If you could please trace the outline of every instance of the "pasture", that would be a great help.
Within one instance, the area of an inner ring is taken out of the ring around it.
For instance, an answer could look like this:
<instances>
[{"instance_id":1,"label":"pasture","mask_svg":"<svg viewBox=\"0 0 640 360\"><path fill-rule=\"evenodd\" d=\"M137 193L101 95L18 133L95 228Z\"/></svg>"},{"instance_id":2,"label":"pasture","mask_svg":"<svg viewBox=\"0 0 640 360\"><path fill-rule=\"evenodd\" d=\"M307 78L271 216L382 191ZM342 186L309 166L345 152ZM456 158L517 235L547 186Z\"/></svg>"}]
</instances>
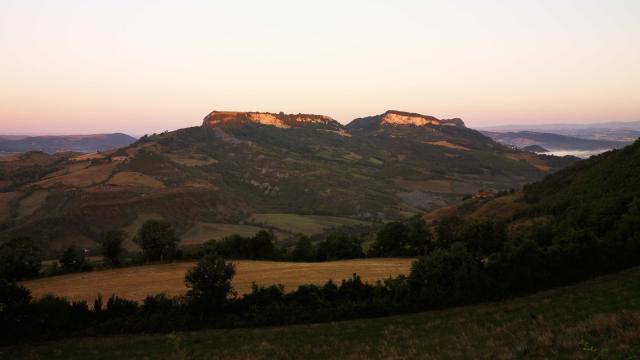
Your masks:
<instances>
[{"instance_id":1,"label":"pasture","mask_svg":"<svg viewBox=\"0 0 640 360\"><path fill-rule=\"evenodd\" d=\"M366 222L349 218L328 216L312 215L304 215L280 213L265 213L263 214L255 214L250 217L249 221L257 224L261 224L279 229L291 233L299 233L307 235L312 235L320 233L324 230L335 227L366 224Z\"/></svg>"},{"instance_id":2,"label":"pasture","mask_svg":"<svg viewBox=\"0 0 640 360\"><path fill-rule=\"evenodd\" d=\"M239 224L229 224L213 223L197 222L191 228L181 235L181 246L186 245L194 245L201 244L209 240L220 240L231 235L238 235L246 237L251 237L261 230L269 230L264 228L256 226ZM276 234L277 239L285 236L285 234Z\"/></svg>"},{"instance_id":3,"label":"pasture","mask_svg":"<svg viewBox=\"0 0 640 360\"><path fill-rule=\"evenodd\" d=\"M141 301L148 295L163 293L170 295L180 295L186 292L184 277L187 270L194 265L194 261L174 263L148 265L56 276L25 281L20 283L31 290L34 298L50 293L76 300L86 300L90 305L98 294L108 298L112 294L129 299ZM389 258L361 259L314 263L302 263L244 260L235 261L237 273L233 281L233 287L240 294L250 292L252 283L262 285L283 284L286 292L304 284L322 284L330 279L336 282L349 278L356 272L364 281L373 282L402 274L408 274L413 259Z\"/></svg>"}]
</instances>

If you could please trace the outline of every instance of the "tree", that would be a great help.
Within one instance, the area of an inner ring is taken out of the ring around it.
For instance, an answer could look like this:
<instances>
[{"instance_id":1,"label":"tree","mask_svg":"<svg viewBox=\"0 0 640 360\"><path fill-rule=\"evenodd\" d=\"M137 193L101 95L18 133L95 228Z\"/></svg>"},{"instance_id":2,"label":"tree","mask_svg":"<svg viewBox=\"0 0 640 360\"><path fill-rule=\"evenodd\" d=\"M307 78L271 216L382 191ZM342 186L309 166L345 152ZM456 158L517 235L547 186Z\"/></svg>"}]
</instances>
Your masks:
<instances>
[{"instance_id":1,"label":"tree","mask_svg":"<svg viewBox=\"0 0 640 360\"><path fill-rule=\"evenodd\" d=\"M4 332L11 332L15 333L17 327L26 322L24 316L27 311L28 306L32 298L29 290L15 283L0 279L0 335L6 338L9 334Z\"/></svg>"},{"instance_id":2,"label":"tree","mask_svg":"<svg viewBox=\"0 0 640 360\"><path fill-rule=\"evenodd\" d=\"M28 237L19 237L11 239L7 242L0 245L0 278L11 280L18 280L30 277L35 276L39 273L42 257L40 248Z\"/></svg>"},{"instance_id":3,"label":"tree","mask_svg":"<svg viewBox=\"0 0 640 360\"><path fill-rule=\"evenodd\" d=\"M114 265L119 264L119 258L123 251L122 244L126 236L126 232L119 230L112 230L114 231L109 231L104 234L100 242L101 248L101 252L105 259Z\"/></svg>"},{"instance_id":4,"label":"tree","mask_svg":"<svg viewBox=\"0 0 640 360\"><path fill-rule=\"evenodd\" d=\"M420 214L418 214L410 219L408 225L408 242L410 249L410 255L415 255L422 256L430 252L432 248L433 237L424 220Z\"/></svg>"},{"instance_id":5,"label":"tree","mask_svg":"<svg viewBox=\"0 0 640 360\"><path fill-rule=\"evenodd\" d=\"M226 304L229 296L234 294L231 282L236 273L234 264L226 261L215 254L208 254L199 260L196 266L188 270L185 276L185 282L188 289L187 297L192 305L201 310L218 310Z\"/></svg>"},{"instance_id":6,"label":"tree","mask_svg":"<svg viewBox=\"0 0 640 360\"><path fill-rule=\"evenodd\" d=\"M264 230L260 230L250 241L250 252L249 257L254 259L263 258L267 258L273 254L274 250L274 241L275 237L273 232L269 232Z\"/></svg>"},{"instance_id":7,"label":"tree","mask_svg":"<svg viewBox=\"0 0 640 360\"><path fill-rule=\"evenodd\" d=\"M409 228L405 225L399 222L389 222L379 231L371 250L372 254L379 256L400 256L404 255L408 252L406 248L409 243Z\"/></svg>"},{"instance_id":8,"label":"tree","mask_svg":"<svg viewBox=\"0 0 640 360\"><path fill-rule=\"evenodd\" d=\"M317 260L322 261L359 258L364 257L364 253L363 253L360 239L354 236L350 236L335 234L333 234L328 236L326 240L318 244L317 251Z\"/></svg>"},{"instance_id":9,"label":"tree","mask_svg":"<svg viewBox=\"0 0 640 360\"><path fill-rule=\"evenodd\" d=\"M299 239L292 253L292 259L295 261L311 261L315 260L316 256L316 250L310 238L303 235Z\"/></svg>"},{"instance_id":10,"label":"tree","mask_svg":"<svg viewBox=\"0 0 640 360\"><path fill-rule=\"evenodd\" d=\"M428 255L414 262L408 280L408 284L416 299L426 305L435 306L448 305L473 301L481 299L486 292L485 279L481 270L481 263L473 258L466 248L465 244L456 241L449 249L438 248Z\"/></svg>"},{"instance_id":11,"label":"tree","mask_svg":"<svg viewBox=\"0 0 640 360\"><path fill-rule=\"evenodd\" d=\"M73 246L66 248L59 260L61 264L64 271L70 272L81 271L87 269L88 265L85 260L84 251Z\"/></svg>"},{"instance_id":12,"label":"tree","mask_svg":"<svg viewBox=\"0 0 640 360\"><path fill-rule=\"evenodd\" d=\"M149 220L144 223L138 232L136 237L136 241L141 247L147 261L163 261L171 259L175 255L177 244L180 240L171 224L166 221L160 220Z\"/></svg>"}]
</instances>

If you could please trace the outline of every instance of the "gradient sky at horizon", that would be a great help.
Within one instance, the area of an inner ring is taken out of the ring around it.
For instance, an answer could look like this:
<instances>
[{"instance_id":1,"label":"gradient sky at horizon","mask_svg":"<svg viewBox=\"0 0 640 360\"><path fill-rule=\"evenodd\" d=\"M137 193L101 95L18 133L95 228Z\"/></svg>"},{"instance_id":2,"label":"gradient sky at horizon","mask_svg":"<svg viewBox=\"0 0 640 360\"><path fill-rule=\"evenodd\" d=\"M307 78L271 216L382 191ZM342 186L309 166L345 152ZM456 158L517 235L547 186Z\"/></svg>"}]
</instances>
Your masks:
<instances>
[{"instance_id":1,"label":"gradient sky at horizon","mask_svg":"<svg viewBox=\"0 0 640 360\"><path fill-rule=\"evenodd\" d=\"M0 0L0 133L89 133L118 131L141 134L197 125L210 110L260 111L327 114L344 123L356 117L378 114L390 109L413 111L444 118L461 117L470 126L516 123L553 123L640 120L640 1L317 1L140 1Z\"/></svg>"}]
</instances>

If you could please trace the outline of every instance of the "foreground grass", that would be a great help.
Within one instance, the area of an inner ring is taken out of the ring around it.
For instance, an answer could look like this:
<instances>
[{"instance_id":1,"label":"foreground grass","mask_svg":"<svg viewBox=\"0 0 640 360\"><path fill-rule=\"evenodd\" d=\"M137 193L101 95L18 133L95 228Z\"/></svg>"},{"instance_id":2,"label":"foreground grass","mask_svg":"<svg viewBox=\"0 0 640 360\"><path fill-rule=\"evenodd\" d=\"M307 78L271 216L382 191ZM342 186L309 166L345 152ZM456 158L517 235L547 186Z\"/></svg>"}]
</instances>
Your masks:
<instances>
[{"instance_id":1,"label":"foreground grass","mask_svg":"<svg viewBox=\"0 0 640 360\"><path fill-rule=\"evenodd\" d=\"M0 358L15 359L268 359L276 358L289 359L363 358L384 359L444 358L476 359L547 358L612 359L635 359L640 357L640 267L630 270L574 285L506 301L392 317L332 323L253 329L211 330L181 333L175 335L159 334L74 339L0 348Z\"/></svg>"}]
</instances>

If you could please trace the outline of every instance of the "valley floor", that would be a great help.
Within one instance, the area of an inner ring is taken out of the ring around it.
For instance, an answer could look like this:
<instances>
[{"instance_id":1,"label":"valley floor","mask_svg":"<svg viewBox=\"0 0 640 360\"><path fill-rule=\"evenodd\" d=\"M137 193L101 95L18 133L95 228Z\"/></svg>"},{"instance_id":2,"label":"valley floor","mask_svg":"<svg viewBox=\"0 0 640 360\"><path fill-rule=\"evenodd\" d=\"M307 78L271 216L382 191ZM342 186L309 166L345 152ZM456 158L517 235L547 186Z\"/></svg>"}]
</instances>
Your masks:
<instances>
[{"instance_id":1,"label":"valley floor","mask_svg":"<svg viewBox=\"0 0 640 360\"><path fill-rule=\"evenodd\" d=\"M392 317L332 323L250 329L214 330L180 333L176 335L158 334L73 339L21 345L0 348L0 358L9 359L274 359L372 358L377 359L501 359L522 358L635 359L640 357L640 267L573 285L505 301Z\"/></svg>"}]
</instances>

